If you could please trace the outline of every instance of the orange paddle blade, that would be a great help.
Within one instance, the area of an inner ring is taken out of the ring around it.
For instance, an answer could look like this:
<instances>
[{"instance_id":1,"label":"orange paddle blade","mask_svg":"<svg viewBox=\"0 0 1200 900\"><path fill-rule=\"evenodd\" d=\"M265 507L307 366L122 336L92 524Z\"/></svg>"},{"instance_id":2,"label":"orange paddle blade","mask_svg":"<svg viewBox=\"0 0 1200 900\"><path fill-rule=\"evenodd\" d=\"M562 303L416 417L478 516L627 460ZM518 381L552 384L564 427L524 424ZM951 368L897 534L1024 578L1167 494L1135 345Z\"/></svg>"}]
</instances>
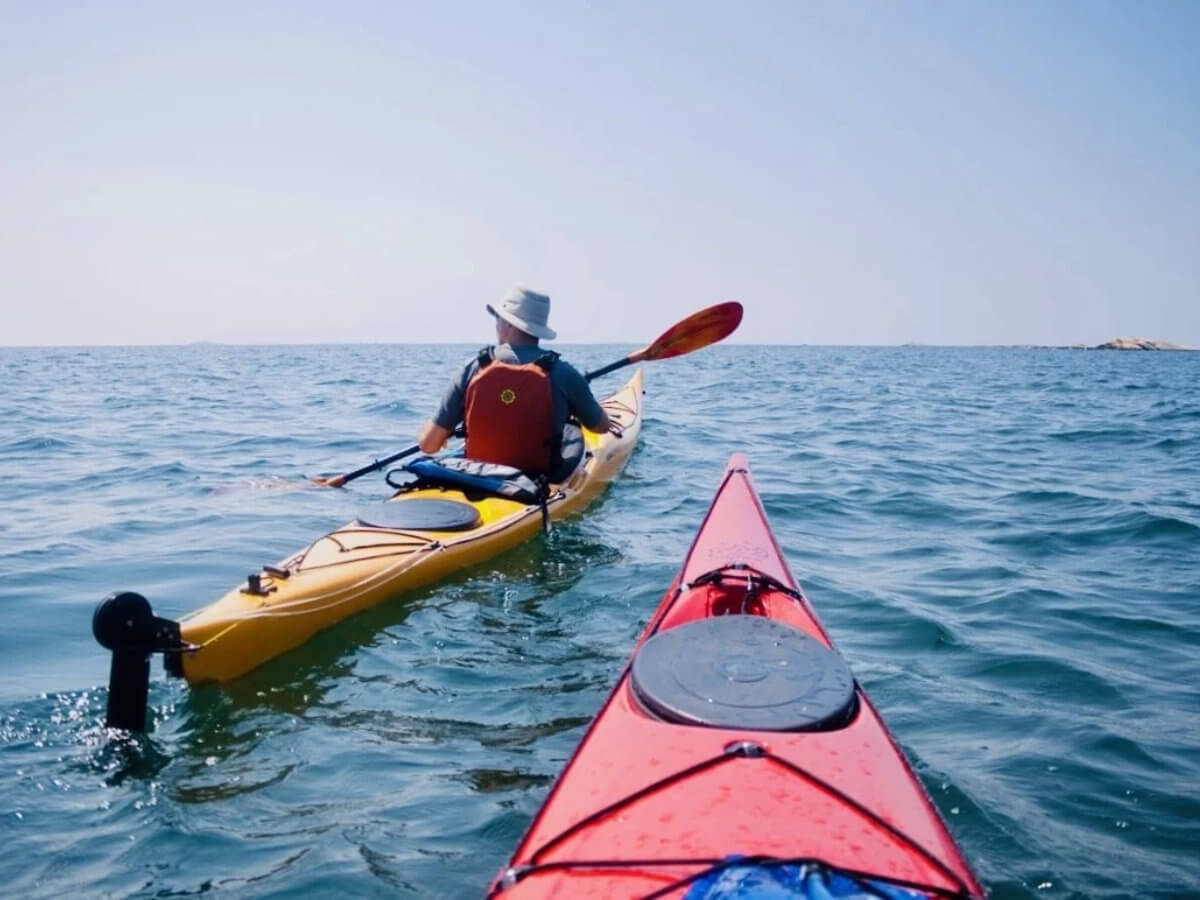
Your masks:
<instances>
[{"instance_id":1,"label":"orange paddle blade","mask_svg":"<svg viewBox=\"0 0 1200 900\"><path fill-rule=\"evenodd\" d=\"M692 352L722 340L733 332L741 322L743 314L742 305L735 301L729 301L700 310L670 328L645 348L631 355L629 359L634 362L666 359Z\"/></svg>"}]
</instances>

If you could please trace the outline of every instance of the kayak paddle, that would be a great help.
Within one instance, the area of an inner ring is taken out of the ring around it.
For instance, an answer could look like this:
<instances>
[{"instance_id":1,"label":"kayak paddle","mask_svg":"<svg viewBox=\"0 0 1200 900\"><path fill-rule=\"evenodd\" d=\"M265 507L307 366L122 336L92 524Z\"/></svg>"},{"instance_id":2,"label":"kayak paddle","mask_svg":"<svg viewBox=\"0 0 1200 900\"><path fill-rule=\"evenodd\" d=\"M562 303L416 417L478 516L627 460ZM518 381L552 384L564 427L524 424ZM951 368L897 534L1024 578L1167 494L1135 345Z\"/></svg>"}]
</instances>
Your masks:
<instances>
[{"instance_id":1,"label":"kayak paddle","mask_svg":"<svg viewBox=\"0 0 1200 900\"><path fill-rule=\"evenodd\" d=\"M329 477L315 477L311 479L317 486L340 487L346 483L366 474L376 471L399 460L417 453L420 449L419 445L415 444L392 455L345 474Z\"/></svg>"},{"instance_id":2,"label":"kayak paddle","mask_svg":"<svg viewBox=\"0 0 1200 900\"><path fill-rule=\"evenodd\" d=\"M585 378L589 382L600 376L635 363L661 360L690 353L720 341L737 329L744 313L741 303L729 301L700 310L677 323L644 348L599 369L586 373ZM420 448L415 444L392 455L345 474L326 478L312 478L314 484L331 487L339 487L361 476L381 469L399 460L417 453ZM454 434L461 436L461 429Z\"/></svg>"},{"instance_id":3,"label":"kayak paddle","mask_svg":"<svg viewBox=\"0 0 1200 900\"><path fill-rule=\"evenodd\" d=\"M729 301L700 310L671 327L650 344L622 359L586 374L585 378L589 381L625 366L645 361L655 361L686 354L718 342L733 332L741 322L743 311L741 304L735 301Z\"/></svg>"}]
</instances>

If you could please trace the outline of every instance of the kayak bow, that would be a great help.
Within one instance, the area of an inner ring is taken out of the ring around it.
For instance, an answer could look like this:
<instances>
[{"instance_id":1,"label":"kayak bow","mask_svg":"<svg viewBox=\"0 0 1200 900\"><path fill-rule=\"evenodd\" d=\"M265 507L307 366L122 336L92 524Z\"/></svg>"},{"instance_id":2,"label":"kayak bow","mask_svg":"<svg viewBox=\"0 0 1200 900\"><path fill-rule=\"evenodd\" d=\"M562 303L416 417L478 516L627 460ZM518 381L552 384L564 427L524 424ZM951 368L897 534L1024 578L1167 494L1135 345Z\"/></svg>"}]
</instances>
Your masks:
<instances>
[{"instance_id":1,"label":"kayak bow","mask_svg":"<svg viewBox=\"0 0 1200 900\"><path fill-rule=\"evenodd\" d=\"M694 898L777 896L983 897L982 890L925 791L794 580L774 539L742 455L735 454L679 574L647 626L614 688L490 893L504 898L671 896ZM751 885L775 891L751 894Z\"/></svg>"}]
</instances>

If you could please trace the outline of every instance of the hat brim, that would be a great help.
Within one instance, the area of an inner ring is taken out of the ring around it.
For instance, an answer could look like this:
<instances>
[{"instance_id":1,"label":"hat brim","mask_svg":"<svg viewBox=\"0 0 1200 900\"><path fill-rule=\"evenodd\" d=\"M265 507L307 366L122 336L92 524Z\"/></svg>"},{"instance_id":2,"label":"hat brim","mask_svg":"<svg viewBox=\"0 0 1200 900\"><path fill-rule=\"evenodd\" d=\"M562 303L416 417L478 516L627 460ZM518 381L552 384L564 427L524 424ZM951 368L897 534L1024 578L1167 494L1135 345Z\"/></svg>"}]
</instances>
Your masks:
<instances>
[{"instance_id":1,"label":"hat brim","mask_svg":"<svg viewBox=\"0 0 1200 900\"><path fill-rule=\"evenodd\" d=\"M487 304L486 309L490 314L505 321L524 332L540 339L552 340L556 338L556 332L549 327L528 322L503 309L497 310L491 304Z\"/></svg>"}]
</instances>

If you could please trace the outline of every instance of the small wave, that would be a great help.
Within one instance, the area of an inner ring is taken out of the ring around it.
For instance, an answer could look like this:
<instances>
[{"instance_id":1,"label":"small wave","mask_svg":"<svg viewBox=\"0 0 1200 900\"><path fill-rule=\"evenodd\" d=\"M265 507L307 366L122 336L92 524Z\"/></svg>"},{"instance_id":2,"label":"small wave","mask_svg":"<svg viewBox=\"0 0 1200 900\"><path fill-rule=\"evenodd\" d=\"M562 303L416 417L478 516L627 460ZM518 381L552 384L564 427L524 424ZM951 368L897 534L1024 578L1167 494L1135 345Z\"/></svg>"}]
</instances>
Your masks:
<instances>
[{"instance_id":1,"label":"small wave","mask_svg":"<svg viewBox=\"0 0 1200 900\"><path fill-rule=\"evenodd\" d=\"M1151 445L1152 449L1171 451L1186 449L1195 449L1200 451L1200 439L1196 438L1190 438L1184 439L1169 437L1159 440Z\"/></svg>"},{"instance_id":2,"label":"small wave","mask_svg":"<svg viewBox=\"0 0 1200 900\"><path fill-rule=\"evenodd\" d=\"M806 519L819 514L836 516L847 515L853 510L845 501L829 493L817 492L799 492L781 493L764 491L759 494L765 507L773 521L776 517L786 520L799 518Z\"/></svg>"},{"instance_id":3,"label":"small wave","mask_svg":"<svg viewBox=\"0 0 1200 900\"><path fill-rule=\"evenodd\" d=\"M170 462L158 463L146 466L123 465L105 470L97 470L90 479L96 484L123 483L132 480L164 479L174 477L198 478L202 474L179 459Z\"/></svg>"},{"instance_id":4,"label":"small wave","mask_svg":"<svg viewBox=\"0 0 1200 900\"><path fill-rule=\"evenodd\" d=\"M1102 498L1094 497L1068 490L1044 489L1026 489L1013 492L1006 495L1002 499L1024 505L1051 505L1070 506L1074 509L1085 507L1100 509L1108 506L1109 501Z\"/></svg>"},{"instance_id":5,"label":"small wave","mask_svg":"<svg viewBox=\"0 0 1200 900\"><path fill-rule=\"evenodd\" d=\"M59 540L49 544L21 549L15 552L9 552L0 557L5 563L14 562L47 559L58 560L82 557L93 548L91 544L86 544L65 540Z\"/></svg>"},{"instance_id":6,"label":"small wave","mask_svg":"<svg viewBox=\"0 0 1200 900\"><path fill-rule=\"evenodd\" d=\"M214 372L194 372L189 376L189 381L204 384L224 385L225 384L241 384L241 380L232 376L224 375Z\"/></svg>"},{"instance_id":7,"label":"small wave","mask_svg":"<svg viewBox=\"0 0 1200 900\"><path fill-rule=\"evenodd\" d=\"M343 377L342 378L319 380L313 384L318 387L333 386L346 386L357 385L362 383L358 378Z\"/></svg>"},{"instance_id":8,"label":"small wave","mask_svg":"<svg viewBox=\"0 0 1200 900\"><path fill-rule=\"evenodd\" d=\"M987 541L993 545L1019 549L1033 558L1052 556L1064 550L1084 550L1127 545L1131 542L1146 544L1168 544L1183 547L1185 543L1192 544L1200 535L1200 525L1172 516L1139 511L1120 514L1101 524L1094 524L1090 527L1085 523L1073 524L1071 528L1025 528L989 537Z\"/></svg>"},{"instance_id":9,"label":"small wave","mask_svg":"<svg viewBox=\"0 0 1200 900\"><path fill-rule=\"evenodd\" d=\"M0 447L0 453L35 452L43 453L47 451L70 449L76 447L76 442L49 436L37 436L20 439L4 445Z\"/></svg>"},{"instance_id":10,"label":"small wave","mask_svg":"<svg viewBox=\"0 0 1200 900\"><path fill-rule=\"evenodd\" d=\"M362 408L364 412L371 414L385 414L401 416L409 416L414 415L413 409L403 402L398 400L391 400L370 404Z\"/></svg>"},{"instance_id":11,"label":"small wave","mask_svg":"<svg viewBox=\"0 0 1200 900\"><path fill-rule=\"evenodd\" d=\"M1135 443L1145 440L1147 436L1145 432L1134 428L1094 428L1055 432L1050 433L1047 437L1054 440L1070 443L1089 443L1124 444Z\"/></svg>"},{"instance_id":12,"label":"small wave","mask_svg":"<svg viewBox=\"0 0 1200 900\"><path fill-rule=\"evenodd\" d=\"M311 481L298 478L287 478L280 476L268 476L263 478L254 478L232 484L226 484L209 486L203 489L202 493L212 496L226 495L241 490L291 491L316 487Z\"/></svg>"},{"instance_id":13,"label":"small wave","mask_svg":"<svg viewBox=\"0 0 1200 900\"><path fill-rule=\"evenodd\" d=\"M1148 421L1156 423L1163 422L1167 423L1176 422L1183 422L1200 420L1200 409L1194 408L1179 409L1177 408L1154 415Z\"/></svg>"},{"instance_id":14,"label":"small wave","mask_svg":"<svg viewBox=\"0 0 1200 900\"><path fill-rule=\"evenodd\" d=\"M1081 740L1078 744L1080 755L1088 759L1094 764L1100 764L1106 761L1114 769L1128 771L1130 766L1137 766L1148 772L1156 772L1162 768L1164 762L1139 742L1129 737L1110 733L1098 736L1090 740Z\"/></svg>"},{"instance_id":15,"label":"small wave","mask_svg":"<svg viewBox=\"0 0 1200 900\"><path fill-rule=\"evenodd\" d=\"M950 523L961 524L963 518L960 510L948 504L937 502L927 494L903 491L894 495L867 505L866 512L871 515L882 515L907 519L925 525L939 523Z\"/></svg>"},{"instance_id":16,"label":"small wave","mask_svg":"<svg viewBox=\"0 0 1200 900\"><path fill-rule=\"evenodd\" d=\"M1128 540L1144 542L1174 541L1178 539L1195 539L1200 536L1200 525L1173 516L1157 514L1139 510L1121 516L1110 524L1095 529L1081 529L1061 537L1066 544L1088 547Z\"/></svg>"},{"instance_id":17,"label":"small wave","mask_svg":"<svg viewBox=\"0 0 1200 900\"><path fill-rule=\"evenodd\" d=\"M1166 620L1144 615L1112 613L1076 606L1062 612L1060 617L1077 629L1086 629L1093 632L1099 639L1110 639L1114 635L1120 635L1127 640L1142 643L1168 644L1184 640L1196 640L1200 644L1200 633L1191 632L1174 619Z\"/></svg>"},{"instance_id":18,"label":"small wave","mask_svg":"<svg viewBox=\"0 0 1200 900\"><path fill-rule=\"evenodd\" d=\"M554 776L520 770L477 768L469 770L455 777L468 783L473 790L479 793L492 793L546 787L554 781Z\"/></svg>"},{"instance_id":19,"label":"small wave","mask_svg":"<svg viewBox=\"0 0 1200 900\"><path fill-rule=\"evenodd\" d=\"M1001 565L986 565L974 566L952 565L930 570L922 576L922 580L961 587L984 585L991 589L1020 578L1022 573L1010 567Z\"/></svg>"},{"instance_id":20,"label":"small wave","mask_svg":"<svg viewBox=\"0 0 1200 900\"><path fill-rule=\"evenodd\" d=\"M133 735L105 727L104 718L108 695L107 687L61 692L15 703L0 711L0 750L10 763L28 765L38 777L52 781L55 772L105 773L110 784L127 776L151 776L161 769L162 755L154 740L144 735ZM173 712L173 704L160 702L164 699L160 685L151 685L149 725L152 730L166 721ZM77 751L64 756L63 750Z\"/></svg>"},{"instance_id":21,"label":"small wave","mask_svg":"<svg viewBox=\"0 0 1200 900\"><path fill-rule=\"evenodd\" d=\"M1139 390L1162 390L1162 383L1156 382L1129 382L1122 386L1124 390L1130 391Z\"/></svg>"},{"instance_id":22,"label":"small wave","mask_svg":"<svg viewBox=\"0 0 1200 900\"><path fill-rule=\"evenodd\" d=\"M213 451L218 452L233 450L257 449L264 448L275 449L285 445L298 443L295 439L288 436L266 435L244 435L227 441L219 446L214 446Z\"/></svg>"},{"instance_id":23,"label":"small wave","mask_svg":"<svg viewBox=\"0 0 1200 900\"><path fill-rule=\"evenodd\" d=\"M907 651L914 649L950 649L963 647L964 643L947 624L931 617L920 615L912 615L900 628L904 638L903 643Z\"/></svg>"},{"instance_id":24,"label":"small wave","mask_svg":"<svg viewBox=\"0 0 1200 900\"><path fill-rule=\"evenodd\" d=\"M1072 704L1085 704L1106 709L1127 709L1131 706L1119 689L1106 679L1063 658L1050 658L1027 654L1007 654L978 662L967 668L969 677L978 678L1007 693L1020 692L1034 696L1053 697L1070 696Z\"/></svg>"}]
</instances>

